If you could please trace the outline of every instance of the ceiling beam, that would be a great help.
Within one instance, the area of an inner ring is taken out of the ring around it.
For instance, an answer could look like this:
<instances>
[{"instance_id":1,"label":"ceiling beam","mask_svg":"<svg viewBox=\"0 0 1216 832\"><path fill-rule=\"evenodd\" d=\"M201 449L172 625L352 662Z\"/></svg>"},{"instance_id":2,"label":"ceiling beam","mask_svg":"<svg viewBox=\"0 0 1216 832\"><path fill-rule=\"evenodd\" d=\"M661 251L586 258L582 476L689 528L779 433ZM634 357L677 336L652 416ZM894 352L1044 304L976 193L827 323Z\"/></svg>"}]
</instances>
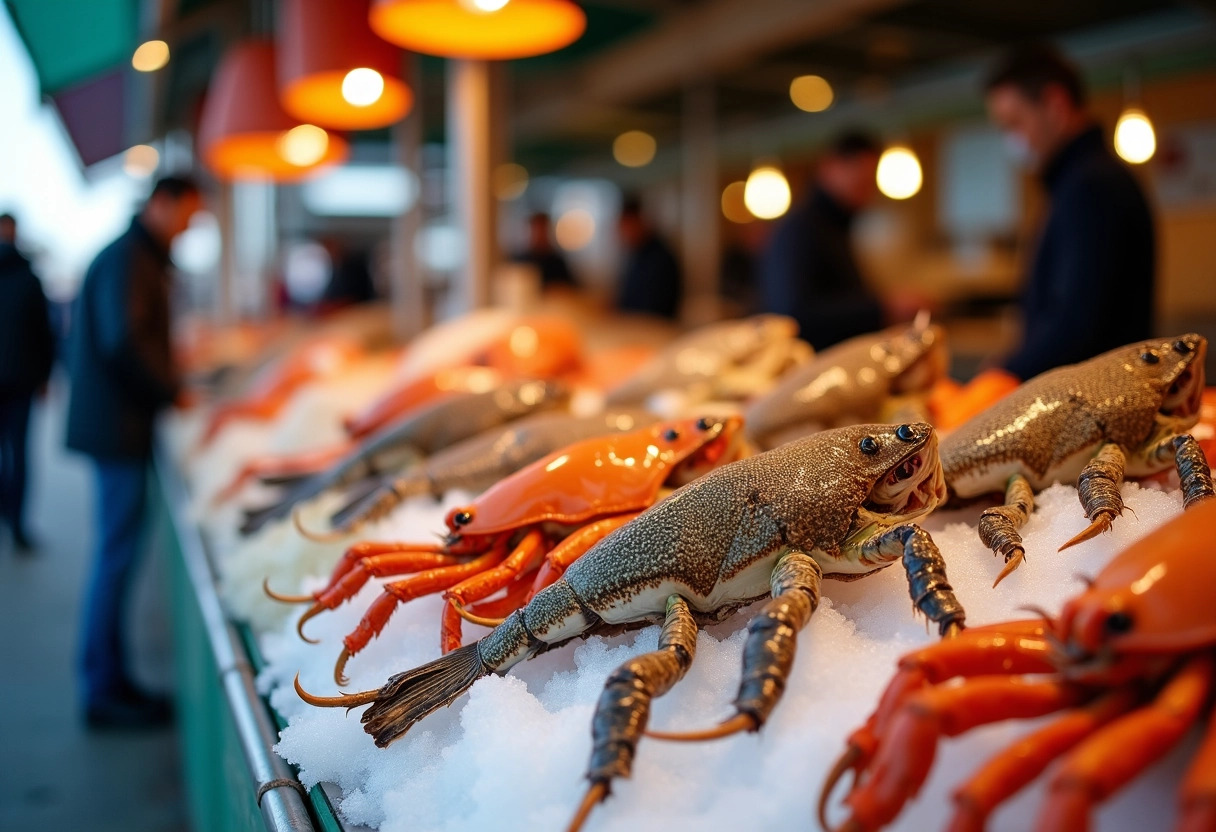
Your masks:
<instances>
[{"instance_id":1,"label":"ceiling beam","mask_svg":"<svg viewBox=\"0 0 1216 832\"><path fill-rule=\"evenodd\" d=\"M541 78L521 99L515 122L517 135L526 136L565 130L592 108L635 101L679 89L689 83L719 75L754 61L757 56L818 37L900 4L907 0L715 0L664 16L656 26L592 58L559 80Z\"/></svg>"}]
</instances>

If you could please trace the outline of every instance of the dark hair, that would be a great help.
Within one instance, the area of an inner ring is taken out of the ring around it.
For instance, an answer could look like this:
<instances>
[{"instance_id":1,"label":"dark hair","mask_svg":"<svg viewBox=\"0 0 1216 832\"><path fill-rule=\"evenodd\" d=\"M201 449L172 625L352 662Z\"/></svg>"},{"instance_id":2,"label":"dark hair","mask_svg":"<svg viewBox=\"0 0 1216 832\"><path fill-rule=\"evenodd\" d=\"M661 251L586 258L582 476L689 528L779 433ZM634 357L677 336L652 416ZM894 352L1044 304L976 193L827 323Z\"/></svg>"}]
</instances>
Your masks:
<instances>
[{"instance_id":1,"label":"dark hair","mask_svg":"<svg viewBox=\"0 0 1216 832\"><path fill-rule=\"evenodd\" d=\"M201 189L195 180L189 176L177 175L171 175L160 178L156 181L150 194L149 199L159 196L165 196L177 200L189 195L196 195L200 193Z\"/></svg>"},{"instance_id":2,"label":"dark hair","mask_svg":"<svg viewBox=\"0 0 1216 832\"><path fill-rule=\"evenodd\" d=\"M620 217L637 218L641 218L643 213L641 200L639 196L635 194L630 193L624 195L622 199L620 211Z\"/></svg>"},{"instance_id":3,"label":"dark hair","mask_svg":"<svg viewBox=\"0 0 1216 832\"><path fill-rule=\"evenodd\" d=\"M993 65L985 77L983 89L986 93L1003 86L1013 86L1030 99L1036 101L1040 100L1046 87L1053 84L1062 87L1077 108L1085 104L1086 92L1077 67L1055 48L1043 43L1027 43L1009 50Z\"/></svg>"},{"instance_id":4,"label":"dark hair","mask_svg":"<svg viewBox=\"0 0 1216 832\"><path fill-rule=\"evenodd\" d=\"M13 214L5 212L7 213L0 214L0 223L12 223L14 226L18 223L16 218Z\"/></svg>"},{"instance_id":5,"label":"dark hair","mask_svg":"<svg viewBox=\"0 0 1216 832\"><path fill-rule=\"evenodd\" d=\"M845 159L850 159L862 155L880 155L884 146L872 134L858 129L850 129L838 133L827 146L827 153L832 156Z\"/></svg>"},{"instance_id":6,"label":"dark hair","mask_svg":"<svg viewBox=\"0 0 1216 832\"><path fill-rule=\"evenodd\" d=\"M551 222L551 217L547 212L539 211L531 214L528 219L529 224L543 223L548 224Z\"/></svg>"}]
</instances>

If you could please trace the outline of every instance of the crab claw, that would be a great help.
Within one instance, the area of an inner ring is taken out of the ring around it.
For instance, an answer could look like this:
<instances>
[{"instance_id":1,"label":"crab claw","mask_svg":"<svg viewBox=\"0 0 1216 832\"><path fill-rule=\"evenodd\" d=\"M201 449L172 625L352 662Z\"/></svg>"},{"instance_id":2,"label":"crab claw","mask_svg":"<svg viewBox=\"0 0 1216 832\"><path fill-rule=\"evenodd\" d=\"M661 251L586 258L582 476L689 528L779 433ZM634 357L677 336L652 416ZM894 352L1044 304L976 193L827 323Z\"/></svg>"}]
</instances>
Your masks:
<instances>
[{"instance_id":1,"label":"crab claw","mask_svg":"<svg viewBox=\"0 0 1216 832\"><path fill-rule=\"evenodd\" d=\"M755 718L748 713L739 713L715 727L707 730L692 732L672 732L646 731L647 736L657 739L681 742L695 742L712 740L722 738L745 731L756 731L759 727Z\"/></svg>"},{"instance_id":2,"label":"crab claw","mask_svg":"<svg viewBox=\"0 0 1216 832\"><path fill-rule=\"evenodd\" d=\"M598 803L602 802L608 795L607 784L603 782L595 782L589 788L568 827L566 832L579 832L586 821L590 813Z\"/></svg>"},{"instance_id":3,"label":"crab claw","mask_svg":"<svg viewBox=\"0 0 1216 832\"><path fill-rule=\"evenodd\" d=\"M348 709L373 702L378 698L380 691L375 689L352 694L342 693L335 697L324 697L311 694L303 689L299 680L299 673L297 673L293 682L295 690L300 698L307 703L319 707L343 707Z\"/></svg>"},{"instance_id":4,"label":"crab claw","mask_svg":"<svg viewBox=\"0 0 1216 832\"><path fill-rule=\"evenodd\" d=\"M855 782L863 757L863 752L858 746L850 744L845 751L836 761L827 776L821 790L818 805L818 817L821 828L825 830L831 829L826 816L828 804L840 780L847 771L853 771Z\"/></svg>"},{"instance_id":5,"label":"crab claw","mask_svg":"<svg viewBox=\"0 0 1216 832\"><path fill-rule=\"evenodd\" d=\"M1023 548L1017 547L1012 551L1007 559L1004 567L993 582L993 589L1003 580L1020 566L1024 559L1025 553Z\"/></svg>"},{"instance_id":6,"label":"crab claw","mask_svg":"<svg viewBox=\"0 0 1216 832\"><path fill-rule=\"evenodd\" d=\"M296 628L299 636L303 641L312 644L318 644L320 640L310 638L305 635L303 631L303 627L306 622L326 609L318 603L314 603L309 609L305 611L297 622Z\"/></svg>"},{"instance_id":7,"label":"crab claw","mask_svg":"<svg viewBox=\"0 0 1216 832\"><path fill-rule=\"evenodd\" d=\"M333 678L338 686L344 686L348 683L349 679L344 673L344 669L351 655L350 651L344 646L335 663Z\"/></svg>"},{"instance_id":8,"label":"crab claw","mask_svg":"<svg viewBox=\"0 0 1216 832\"><path fill-rule=\"evenodd\" d=\"M1095 517L1087 528L1059 547L1058 551L1062 551L1080 543L1093 538L1100 534L1110 530L1115 514L1108 512L1102 512Z\"/></svg>"},{"instance_id":9,"label":"crab claw","mask_svg":"<svg viewBox=\"0 0 1216 832\"><path fill-rule=\"evenodd\" d=\"M448 601L461 618L471 623L482 626L492 628L497 627L505 621L505 618L493 618L480 616L468 610L454 597L450 597Z\"/></svg>"},{"instance_id":10,"label":"crab claw","mask_svg":"<svg viewBox=\"0 0 1216 832\"><path fill-rule=\"evenodd\" d=\"M292 522L297 531L305 538L312 541L322 543L333 543L340 542L348 537L349 532L345 530L336 530L328 532L318 532L305 528L301 516L301 508L297 506L292 513Z\"/></svg>"},{"instance_id":11,"label":"crab claw","mask_svg":"<svg viewBox=\"0 0 1216 832\"><path fill-rule=\"evenodd\" d=\"M315 601L315 596L311 595L289 595L277 593L269 588L269 578L265 577L263 583L263 589L265 594L272 599L284 603L305 603Z\"/></svg>"}]
</instances>

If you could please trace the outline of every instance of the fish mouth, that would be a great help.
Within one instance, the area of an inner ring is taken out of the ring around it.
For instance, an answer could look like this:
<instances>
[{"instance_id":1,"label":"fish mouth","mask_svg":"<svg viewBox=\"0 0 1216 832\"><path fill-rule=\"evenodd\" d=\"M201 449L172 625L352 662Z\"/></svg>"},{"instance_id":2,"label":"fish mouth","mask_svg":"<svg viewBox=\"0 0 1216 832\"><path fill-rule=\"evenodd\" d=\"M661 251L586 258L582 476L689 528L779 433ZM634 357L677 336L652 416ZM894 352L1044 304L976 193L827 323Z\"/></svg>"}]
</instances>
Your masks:
<instances>
[{"instance_id":1,"label":"fish mouth","mask_svg":"<svg viewBox=\"0 0 1216 832\"><path fill-rule=\"evenodd\" d=\"M1206 353L1206 341L1201 339L1191 353L1182 369L1174 379L1167 391L1160 410L1163 415L1178 418L1186 418L1197 417L1200 410L1205 381L1204 365Z\"/></svg>"},{"instance_id":2,"label":"fish mouth","mask_svg":"<svg viewBox=\"0 0 1216 832\"><path fill-rule=\"evenodd\" d=\"M907 522L929 513L947 499L947 488L944 473L937 449L937 437L935 433L930 435L922 446L908 454L888 470L872 490L868 503L871 509L886 515L892 516L902 522Z\"/></svg>"}]
</instances>

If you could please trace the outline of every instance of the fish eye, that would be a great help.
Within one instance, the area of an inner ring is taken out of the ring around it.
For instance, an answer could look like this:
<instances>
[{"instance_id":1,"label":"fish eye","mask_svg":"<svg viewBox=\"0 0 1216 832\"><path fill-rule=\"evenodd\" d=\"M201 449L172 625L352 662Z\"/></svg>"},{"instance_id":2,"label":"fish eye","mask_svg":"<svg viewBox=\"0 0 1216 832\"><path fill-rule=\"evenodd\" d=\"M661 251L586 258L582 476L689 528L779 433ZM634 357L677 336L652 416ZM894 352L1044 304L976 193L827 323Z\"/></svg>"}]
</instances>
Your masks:
<instances>
[{"instance_id":1,"label":"fish eye","mask_svg":"<svg viewBox=\"0 0 1216 832\"><path fill-rule=\"evenodd\" d=\"M1173 343L1173 349L1180 354L1188 354L1193 351L1193 348L1190 344L1183 340L1179 339Z\"/></svg>"},{"instance_id":2,"label":"fish eye","mask_svg":"<svg viewBox=\"0 0 1216 832\"><path fill-rule=\"evenodd\" d=\"M707 417L702 417L697 421L696 425L699 430L706 431L710 430L713 426L713 421Z\"/></svg>"},{"instance_id":3,"label":"fish eye","mask_svg":"<svg viewBox=\"0 0 1216 832\"><path fill-rule=\"evenodd\" d=\"M453 517L453 522L457 525L463 526L471 523L473 519L473 515L471 511L467 509L455 513Z\"/></svg>"},{"instance_id":4,"label":"fish eye","mask_svg":"<svg viewBox=\"0 0 1216 832\"><path fill-rule=\"evenodd\" d=\"M679 439L680 435L679 431L674 428L670 428L663 432L663 438L668 441L675 441Z\"/></svg>"},{"instance_id":5,"label":"fish eye","mask_svg":"<svg viewBox=\"0 0 1216 832\"><path fill-rule=\"evenodd\" d=\"M896 437L903 442L912 442L915 438L915 433L908 424L901 424L896 430Z\"/></svg>"},{"instance_id":6,"label":"fish eye","mask_svg":"<svg viewBox=\"0 0 1216 832\"><path fill-rule=\"evenodd\" d=\"M1160 360L1159 356L1154 352L1150 351L1146 351L1141 355L1141 359L1148 364L1157 364Z\"/></svg>"},{"instance_id":7,"label":"fish eye","mask_svg":"<svg viewBox=\"0 0 1216 832\"><path fill-rule=\"evenodd\" d=\"M1106 633L1112 635L1117 635L1124 634L1132 630L1134 623L1132 616L1128 613L1119 611L1110 614L1106 619L1103 625Z\"/></svg>"},{"instance_id":8,"label":"fish eye","mask_svg":"<svg viewBox=\"0 0 1216 832\"><path fill-rule=\"evenodd\" d=\"M868 455L873 455L877 453L879 449L879 444L873 436L866 436L860 440L859 447L862 452Z\"/></svg>"}]
</instances>

